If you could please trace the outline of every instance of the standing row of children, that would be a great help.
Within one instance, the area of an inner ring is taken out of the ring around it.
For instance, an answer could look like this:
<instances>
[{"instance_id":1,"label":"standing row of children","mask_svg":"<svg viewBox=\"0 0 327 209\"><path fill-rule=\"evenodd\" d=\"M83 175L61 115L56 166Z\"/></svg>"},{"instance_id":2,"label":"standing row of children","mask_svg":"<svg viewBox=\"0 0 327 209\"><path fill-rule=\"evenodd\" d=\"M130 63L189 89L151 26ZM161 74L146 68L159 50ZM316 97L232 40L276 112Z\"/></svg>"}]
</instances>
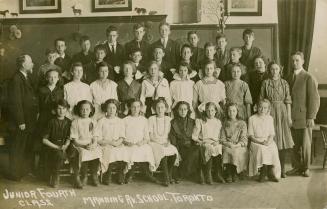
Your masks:
<instances>
[{"instance_id":1,"label":"standing row of children","mask_svg":"<svg viewBox=\"0 0 327 209\"><path fill-rule=\"evenodd\" d=\"M260 168L260 181L264 181L269 170L268 176L270 180L277 181L280 176L285 177L283 160L279 160L278 150L285 150L294 146L290 134L290 97L288 84L281 77L281 67L275 62L269 63L267 74L264 59L260 50L253 46L254 32L248 29L243 32L244 47L233 47L230 52L226 49L227 39L223 34L217 37L217 45L210 43L205 44L204 50L197 46L199 39L195 31L187 33L190 44L183 45L180 51L178 43L169 39L170 29L169 24L163 22L159 27L161 39L151 45L143 40L144 27L138 23L134 28L135 39L123 47L117 42L118 30L112 25L106 30L108 41L95 47L95 56L90 51L90 39L83 37L81 43L82 51L74 56L73 63L65 53L65 43L63 39L56 39L56 51L49 51L48 63L40 67L39 84L40 113L39 124L42 141L47 146L51 173L50 183L55 187L59 183L59 169L64 158L68 157L73 168L76 188L81 188L86 184L88 167L90 167L93 186L98 184L98 169L100 165L103 175L103 184L110 184L113 164L118 164L118 183L127 183L131 180L136 164L140 164L147 178L157 183L151 172L163 167L164 185L179 181L179 176L186 176L193 173L199 168L199 182L212 184L211 168L215 165L215 178L221 182L237 181L237 174L248 170L250 176L257 175ZM252 116L252 105L257 103L256 114ZM270 100L272 104L272 118L269 114L270 110ZM226 176L223 175L223 164L226 169ZM56 118L52 117L52 111L56 111ZM180 164L180 169L173 169ZM248 149L248 138L251 142Z\"/></svg>"}]
</instances>

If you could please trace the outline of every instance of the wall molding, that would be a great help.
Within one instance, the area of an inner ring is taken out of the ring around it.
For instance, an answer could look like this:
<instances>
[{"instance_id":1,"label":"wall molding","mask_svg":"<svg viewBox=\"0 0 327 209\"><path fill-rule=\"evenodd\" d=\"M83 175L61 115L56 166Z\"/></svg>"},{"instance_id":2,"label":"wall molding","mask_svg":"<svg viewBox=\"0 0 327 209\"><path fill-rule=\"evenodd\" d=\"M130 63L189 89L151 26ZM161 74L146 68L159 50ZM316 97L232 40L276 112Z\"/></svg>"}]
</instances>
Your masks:
<instances>
[{"instance_id":1,"label":"wall molding","mask_svg":"<svg viewBox=\"0 0 327 209\"><path fill-rule=\"evenodd\" d=\"M79 24L95 22L121 23L139 22L150 21L156 21L154 22L162 21L166 20L167 15L133 15L129 16L110 16L88 17L78 17L80 16L72 17L62 17L40 18L16 18L0 19L0 23L5 24L3 25L20 24L53 24L74 23Z\"/></svg>"}]
</instances>

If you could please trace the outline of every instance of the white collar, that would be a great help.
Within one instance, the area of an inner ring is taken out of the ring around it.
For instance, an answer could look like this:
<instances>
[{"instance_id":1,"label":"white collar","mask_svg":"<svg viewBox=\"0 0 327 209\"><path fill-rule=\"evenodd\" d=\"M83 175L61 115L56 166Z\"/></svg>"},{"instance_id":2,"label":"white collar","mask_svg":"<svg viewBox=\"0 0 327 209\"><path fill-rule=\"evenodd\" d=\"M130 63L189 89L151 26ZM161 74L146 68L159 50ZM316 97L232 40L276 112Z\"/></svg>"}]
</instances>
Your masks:
<instances>
[{"instance_id":1,"label":"white collar","mask_svg":"<svg viewBox=\"0 0 327 209\"><path fill-rule=\"evenodd\" d=\"M22 70L19 71L23 74L26 79L27 79L27 73L22 71Z\"/></svg>"},{"instance_id":2,"label":"white collar","mask_svg":"<svg viewBox=\"0 0 327 209\"><path fill-rule=\"evenodd\" d=\"M60 56L58 57L65 58L65 53L63 55L57 54Z\"/></svg>"},{"instance_id":3,"label":"white collar","mask_svg":"<svg viewBox=\"0 0 327 209\"><path fill-rule=\"evenodd\" d=\"M302 67L301 69L295 70L294 69L294 74L297 75L304 70Z\"/></svg>"}]
</instances>

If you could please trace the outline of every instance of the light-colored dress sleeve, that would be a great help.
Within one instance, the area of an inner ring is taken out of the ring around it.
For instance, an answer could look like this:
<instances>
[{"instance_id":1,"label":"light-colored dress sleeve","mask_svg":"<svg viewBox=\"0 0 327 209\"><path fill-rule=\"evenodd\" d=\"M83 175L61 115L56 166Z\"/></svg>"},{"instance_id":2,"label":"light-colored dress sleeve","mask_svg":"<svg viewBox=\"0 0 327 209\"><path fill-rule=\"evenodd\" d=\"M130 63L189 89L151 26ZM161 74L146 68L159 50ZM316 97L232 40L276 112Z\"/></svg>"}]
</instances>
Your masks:
<instances>
[{"instance_id":1,"label":"light-colored dress sleeve","mask_svg":"<svg viewBox=\"0 0 327 209\"><path fill-rule=\"evenodd\" d=\"M99 120L95 128L94 132L94 136L97 137L97 140L101 140L105 139L103 137L103 132L102 134L104 120L100 119L102 120Z\"/></svg>"},{"instance_id":2,"label":"light-colored dress sleeve","mask_svg":"<svg viewBox=\"0 0 327 209\"><path fill-rule=\"evenodd\" d=\"M288 85L287 81L285 81L283 82L285 91L285 96L284 103L287 104L291 104L292 102L290 92L289 83Z\"/></svg>"},{"instance_id":3,"label":"light-colored dress sleeve","mask_svg":"<svg viewBox=\"0 0 327 209\"><path fill-rule=\"evenodd\" d=\"M71 125L70 134L70 138L73 140L75 140L79 138L80 137L79 134L78 120L73 120Z\"/></svg>"},{"instance_id":4,"label":"light-colored dress sleeve","mask_svg":"<svg viewBox=\"0 0 327 209\"><path fill-rule=\"evenodd\" d=\"M192 139L195 140L199 140L200 133L202 128L201 123L201 119L196 119L195 124L192 135Z\"/></svg>"},{"instance_id":5,"label":"light-colored dress sleeve","mask_svg":"<svg viewBox=\"0 0 327 209\"><path fill-rule=\"evenodd\" d=\"M248 121L248 135L251 136L255 136L254 131L254 127L255 129L253 122L253 117L255 116L251 116Z\"/></svg>"},{"instance_id":6,"label":"light-colored dress sleeve","mask_svg":"<svg viewBox=\"0 0 327 209\"><path fill-rule=\"evenodd\" d=\"M144 127L143 131L144 137L143 139L148 142L149 142L150 138L149 133L148 121L144 118Z\"/></svg>"},{"instance_id":7,"label":"light-colored dress sleeve","mask_svg":"<svg viewBox=\"0 0 327 209\"><path fill-rule=\"evenodd\" d=\"M267 133L268 135L269 136L275 136L274 124L273 119L270 115L267 115L268 121L267 119L267 124L266 124L268 127L268 131L267 129L268 133Z\"/></svg>"},{"instance_id":8,"label":"light-colored dress sleeve","mask_svg":"<svg viewBox=\"0 0 327 209\"><path fill-rule=\"evenodd\" d=\"M125 133L125 128L124 121L121 119L117 119L119 120L118 125L119 123L119 138L124 138L125 139L126 138Z\"/></svg>"},{"instance_id":9,"label":"light-colored dress sleeve","mask_svg":"<svg viewBox=\"0 0 327 209\"><path fill-rule=\"evenodd\" d=\"M241 131L240 129L239 142L237 143L241 144L242 147L246 147L248 143L247 128L247 126L245 122L243 120L240 124L240 127Z\"/></svg>"},{"instance_id":10,"label":"light-colored dress sleeve","mask_svg":"<svg viewBox=\"0 0 327 209\"><path fill-rule=\"evenodd\" d=\"M249 88L248 84L246 83L244 83L245 92L243 93L245 93L244 96L244 103L247 104L251 104L253 103L251 94Z\"/></svg>"}]
</instances>

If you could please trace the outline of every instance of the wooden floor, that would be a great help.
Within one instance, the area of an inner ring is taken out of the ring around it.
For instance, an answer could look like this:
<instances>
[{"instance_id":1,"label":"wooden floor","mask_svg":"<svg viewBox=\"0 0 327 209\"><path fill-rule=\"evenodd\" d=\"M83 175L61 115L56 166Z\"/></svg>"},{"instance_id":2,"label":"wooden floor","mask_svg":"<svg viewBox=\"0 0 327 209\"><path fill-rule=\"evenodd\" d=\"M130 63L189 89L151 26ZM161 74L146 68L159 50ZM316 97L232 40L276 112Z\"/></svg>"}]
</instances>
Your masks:
<instances>
[{"instance_id":1,"label":"wooden floor","mask_svg":"<svg viewBox=\"0 0 327 209\"><path fill-rule=\"evenodd\" d=\"M140 208L172 209L176 208L191 209L245 208L267 208L290 209L322 209L327 208L327 169L322 169L322 145L320 141L317 144L317 155L313 162L311 176L306 178L300 176L283 179L278 183L269 182L259 183L251 179L232 184L228 184L200 185L192 182L184 181L177 185L173 185L167 188L140 180L136 180L128 185L119 185L113 184L109 186L100 185L99 187L88 186L81 190L74 190L68 180L64 179L61 185L58 189L54 189L50 188L44 183L31 176L26 177L20 182L16 182L10 181L0 176L0 208L6 209L23 208L53 208L57 209L70 208L86 209L93 208L112 208L116 209L125 208ZM30 194L32 193L27 191L35 191L36 198L23 198L5 199L7 196L6 190L13 192L26 192ZM54 206L37 206L37 204L52 204ZM0 156L0 162L5 161L6 156ZM32 206L27 204L36 204L36 206ZM61 194L61 198L55 196Z\"/></svg>"}]
</instances>

